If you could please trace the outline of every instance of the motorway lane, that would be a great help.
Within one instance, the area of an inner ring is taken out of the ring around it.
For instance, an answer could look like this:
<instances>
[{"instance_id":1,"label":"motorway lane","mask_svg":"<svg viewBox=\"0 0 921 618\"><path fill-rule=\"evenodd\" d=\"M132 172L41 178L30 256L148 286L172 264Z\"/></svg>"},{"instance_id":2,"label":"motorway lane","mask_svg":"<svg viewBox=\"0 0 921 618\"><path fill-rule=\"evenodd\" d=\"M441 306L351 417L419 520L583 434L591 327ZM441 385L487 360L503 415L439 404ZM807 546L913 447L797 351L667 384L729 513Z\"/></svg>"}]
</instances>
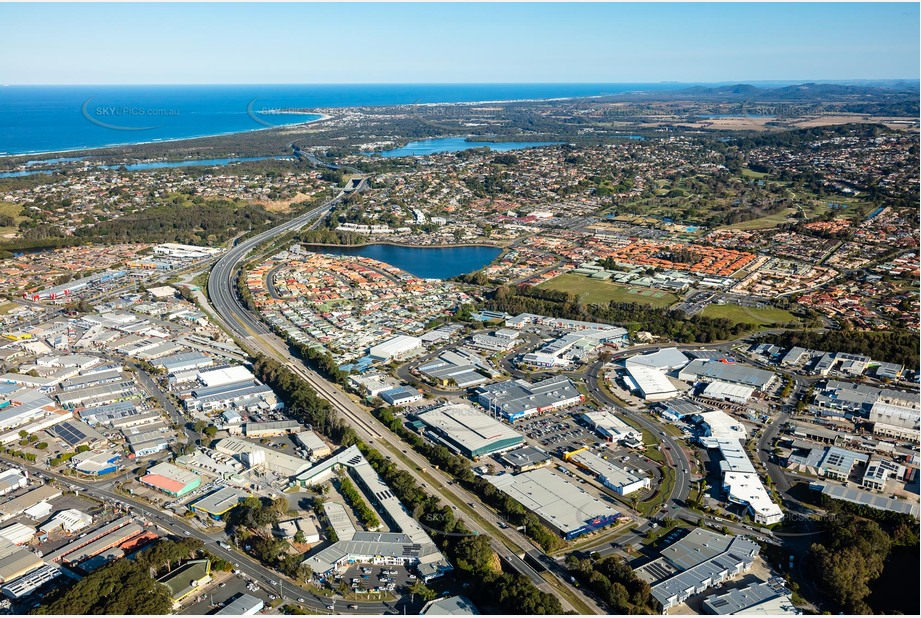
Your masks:
<instances>
[{"instance_id":1,"label":"motorway lane","mask_svg":"<svg viewBox=\"0 0 921 618\"><path fill-rule=\"evenodd\" d=\"M278 585L272 586L271 581L283 581L285 597L292 602L297 598L305 598L304 605L323 613L328 611L326 606L334 602L333 598L319 596L295 584L278 573L263 566L245 554L227 550L217 545L217 541L226 541L226 535L222 532L208 534L180 519L160 511L148 504L109 489L113 482L90 483L55 473L0 454L0 458L5 459L10 463L28 470L33 477L39 475L53 478L65 486L75 486L83 489L92 496L122 503L131 507L135 513L177 537L189 536L197 538L204 543L209 552L231 563L240 565L240 569L258 581L262 588L280 595L281 591ZM392 604L375 602L373 603L360 603L359 608L351 613L372 614L398 613Z\"/></svg>"}]
</instances>

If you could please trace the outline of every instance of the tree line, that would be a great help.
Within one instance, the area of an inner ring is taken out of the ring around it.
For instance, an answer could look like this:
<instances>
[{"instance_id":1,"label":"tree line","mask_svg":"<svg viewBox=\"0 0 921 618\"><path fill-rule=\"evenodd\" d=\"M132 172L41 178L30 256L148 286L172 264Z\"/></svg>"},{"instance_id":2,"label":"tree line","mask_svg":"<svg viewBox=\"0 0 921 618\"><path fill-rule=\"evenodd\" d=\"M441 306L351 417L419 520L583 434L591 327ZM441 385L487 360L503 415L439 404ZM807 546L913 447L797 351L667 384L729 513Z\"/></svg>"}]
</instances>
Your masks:
<instances>
[{"instance_id":1,"label":"tree line","mask_svg":"<svg viewBox=\"0 0 921 618\"><path fill-rule=\"evenodd\" d=\"M510 314L531 313L552 317L615 324L626 328L632 336L636 331L646 331L682 343L706 343L737 338L754 329L754 324L737 323L725 318L711 318L700 315L688 316L683 312L636 303L611 302L606 305L593 304L583 305L576 296L570 293L531 287L500 286L485 303L487 309L506 312Z\"/></svg>"},{"instance_id":2,"label":"tree line","mask_svg":"<svg viewBox=\"0 0 921 618\"><path fill-rule=\"evenodd\" d=\"M566 566L581 583L586 586L602 599L611 614L632 615L651 615L661 613L658 603L652 595L649 584L638 577L624 559L618 556L610 556L600 559L581 559L572 554L566 559Z\"/></svg>"}]
</instances>

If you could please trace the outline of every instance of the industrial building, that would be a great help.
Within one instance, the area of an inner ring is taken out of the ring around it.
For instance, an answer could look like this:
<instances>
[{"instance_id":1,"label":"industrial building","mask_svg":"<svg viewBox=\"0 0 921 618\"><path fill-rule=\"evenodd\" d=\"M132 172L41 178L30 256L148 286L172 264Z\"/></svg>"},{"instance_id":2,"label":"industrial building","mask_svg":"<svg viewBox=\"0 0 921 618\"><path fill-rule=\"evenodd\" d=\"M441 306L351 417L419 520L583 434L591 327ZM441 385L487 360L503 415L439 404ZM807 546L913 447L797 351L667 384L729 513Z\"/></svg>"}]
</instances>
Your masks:
<instances>
[{"instance_id":1,"label":"industrial building","mask_svg":"<svg viewBox=\"0 0 921 618\"><path fill-rule=\"evenodd\" d=\"M165 462L157 464L149 469L146 475L142 476L139 481L148 486L175 497L181 497L198 488L201 484L201 478L195 473Z\"/></svg>"},{"instance_id":2,"label":"industrial building","mask_svg":"<svg viewBox=\"0 0 921 618\"><path fill-rule=\"evenodd\" d=\"M212 562L208 559L189 561L156 580L168 588L170 597L174 604L174 608L178 608L182 601L211 582L212 578L210 568Z\"/></svg>"},{"instance_id":3,"label":"industrial building","mask_svg":"<svg viewBox=\"0 0 921 618\"><path fill-rule=\"evenodd\" d=\"M46 484L38 487L13 499L0 502L0 522L4 521L28 511L37 505L46 503L51 500L62 495L62 491L54 486Z\"/></svg>"},{"instance_id":4,"label":"industrial building","mask_svg":"<svg viewBox=\"0 0 921 618\"><path fill-rule=\"evenodd\" d=\"M476 391L478 403L493 414L502 414L508 421L515 421L532 415L539 414L583 402L585 397L570 379L564 376L554 376L533 384L523 379L513 380L479 387Z\"/></svg>"},{"instance_id":5,"label":"industrial building","mask_svg":"<svg viewBox=\"0 0 921 618\"><path fill-rule=\"evenodd\" d=\"M362 375L349 375L349 382L360 392L370 397L376 397L381 393L401 386L401 382L388 375L377 373L369 373Z\"/></svg>"},{"instance_id":6,"label":"industrial building","mask_svg":"<svg viewBox=\"0 0 921 618\"><path fill-rule=\"evenodd\" d=\"M910 515L916 519L919 517L919 508L917 504L903 500L893 499L877 493L830 483L810 483L810 489L816 490L832 498L870 507L875 509L896 512Z\"/></svg>"},{"instance_id":7,"label":"industrial building","mask_svg":"<svg viewBox=\"0 0 921 618\"><path fill-rule=\"evenodd\" d=\"M74 533L91 525L93 521L92 516L76 509L67 509L58 512L49 520L40 526L40 530L46 534L61 528L68 533Z\"/></svg>"},{"instance_id":8,"label":"industrial building","mask_svg":"<svg viewBox=\"0 0 921 618\"><path fill-rule=\"evenodd\" d=\"M241 593L240 595L235 597L222 608L214 614L217 615L231 615L236 616L257 614L264 608L264 604L263 600L245 593Z\"/></svg>"},{"instance_id":9,"label":"industrial building","mask_svg":"<svg viewBox=\"0 0 921 618\"><path fill-rule=\"evenodd\" d=\"M311 460L315 460L325 458L332 454L330 447L314 432L310 430L305 430L298 433L294 436L295 441L303 448L307 451L308 455Z\"/></svg>"},{"instance_id":10,"label":"industrial building","mask_svg":"<svg viewBox=\"0 0 921 618\"><path fill-rule=\"evenodd\" d=\"M623 496L628 495L636 491L649 488L651 483L649 478L632 472L605 459L586 448L566 453L564 459L571 462L595 475L598 481L606 487Z\"/></svg>"},{"instance_id":11,"label":"industrial building","mask_svg":"<svg viewBox=\"0 0 921 618\"><path fill-rule=\"evenodd\" d=\"M873 424L873 430L875 434L916 442L921 431L921 410L918 405L917 399L910 403L903 400L889 401L879 399L873 403L869 413L869 419Z\"/></svg>"},{"instance_id":12,"label":"industrial building","mask_svg":"<svg viewBox=\"0 0 921 618\"><path fill-rule=\"evenodd\" d=\"M661 551L663 558L679 572L655 584L651 589L652 595L659 603L664 613L693 595L702 593L709 588L750 570L761 548L755 542L739 536L721 535L705 529L698 528L691 531L688 535Z\"/></svg>"},{"instance_id":13,"label":"industrial building","mask_svg":"<svg viewBox=\"0 0 921 618\"><path fill-rule=\"evenodd\" d=\"M426 603L420 611L420 615L479 615L480 613L473 603L466 597L462 595L457 595L433 600Z\"/></svg>"},{"instance_id":14,"label":"industrial building","mask_svg":"<svg viewBox=\"0 0 921 618\"><path fill-rule=\"evenodd\" d=\"M385 362L406 358L414 353L422 350L422 340L416 337L404 335L399 335L377 345L373 346L369 349L369 354L373 360Z\"/></svg>"},{"instance_id":15,"label":"industrial building","mask_svg":"<svg viewBox=\"0 0 921 618\"><path fill-rule=\"evenodd\" d=\"M516 472L522 472L538 468L549 465L553 458L545 451L537 447L529 445L525 445L520 448L502 454L501 459L505 464L509 466Z\"/></svg>"},{"instance_id":16,"label":"industrial building","mask_svg":"<svg viewBox=\"0 0 921 618\"><path fill-rule=\"evenodd\" d=\"M219 453L231 456L251 468L261 465L283 476L294 477L311 467L310 463L303 459L296 457L237 438L226 438L218 441L214 447Z\"/></svg>"},{"instance_id":17,"label":"industrial building","mask_svg":"<svg viewBox=\"0 0 921 618\"><path fill-rule=\"evenodd\" d=\"M201 513L211 517L213 519L219 520L245 498L251 495L246 492L230 486L221 486L220 488L189 504L189 508L196 513Z\"/></svg>"},{"instance_id":18,"label":"industrial building","mask_svg":"<svg viewBox=\"0 0 921 618\"><path fill-rule=\"evenodd\" d=\"M55 579L61 575L62 571L55 565L46 564L35 569L22 576L4 584L1 590L4 595L13 600L18 600L31 594L45 584Z\"/></svg>"},{"instance_id":19,"label":"industrial building","mask_svg":"<svg viewBox=\"0 0 921 618\"><path fill-rule=\"evenodd\" d=\"M423 397L422 393L416 389L408 386L400 386L400 387L389 389L379 393L379 397L388 405L397 407L405 405L421 400Z\"/></svg>"},{"instance_id":20,"label":"industrial building","mask_svg":"<svg viewBox=\"0 0 921 618\"><path fill-rule=\"evenodd\" d=\"M82 474L93 476L100 476L116 472L118 468L118 462L122 459L119 453L109 450L96 452L88 451L75 455L70 461L71 467Z\"/></svg>"},{"instance_id":21,"label":"industrial building","mask_svg":"<svg viewBox=\"0 0 921 618\"><path fill-rule=\"evenodd\" d=\"M278 436L293 433L297 433L303 429L302 425L296 421L290 420L278 421L257 423L251 422L243 424L243 429L244 435L248 438L256 438Z\"/></svg>"},{"instance_id":22,"label":"industrial building","mask_svg":"<svg viewBox=\"0 0 921 618\"><path fill-rule=\"evenodd\" d=\"M0 537L4 538L9 541L17 545L22 545L26 544L35 536L36 532L35 528L23 524L19 522L15 522L0 529Z\"/></svg>"},{"instance_id":23,"label":"industrial building","mask_svg":"<svg viewBox=\"0 0 921 618\"><path fill-rule=\"evenodd\" d=\"M424 424L427 436L454 451L472 459L515 448L523 443L523 437L519 433L484 413L465 403L443 405L415 417Z\"/></svg>"},{"instance_id":24,"label":"industrial building","mask_svg":"<svg viewBox=\"0 0 921 618\"><path fill-rule=\"evenodd\" d=\"M470 350L460 347L454 350L444 351L436 359L419 366L418 371L437 384L444 386L454 385L458 388L466 389L487 382L498 374L483 357Z\"/></svg>"},{"instance_id":25,"label":"industrial building","mask_svg":"<svg viewBox=\"0 0 921 618\"><path fill-rule=\"evenodd\" d=\"M743 385L726 383L718 380L714 380L706 385L701 394L704 397L719 400L726 401L740 405L746 405L750 400L754 393L754 389Z\"/></svg>"},{"instance_id":26,"label":"industrial building","mask_svg":"<svg viewBox=\"0 0 921 618\"><path fill-rule=\"evenodd\" d=\"M326 575L351 562L367 562L377 564L403 564L414 567L424 582L440 576L453 568L432 540L427 531L413 517L371 466L357 447L353 445L315 465L298 476L299 483L305 487L321 483L330 478L336 469L347 468L356 480L357 484L370 499L371 503L397 532L386 533L359 531L341 534L337 531L338 541L309 556L304 562L318 575ZM347 518L344 523L351 527Z\"/></svg>"},{"instance_id":27,"label":"industrial building","mask_svg":"<svg viewBox=\"0 0 921 618\"><path fill-rule=\"evenodd\" d=\"M556 475L545 467L518 474L507 474L485 478L502 492L518 501L527 509L533 512L549 527L568 540L593 532L616 522L620 514L581 488Z\"/></svg>"},{"instance_id":28,"label":"industrial building","mask_svg":"<svg viewBox=\"0 0 921 618\"><path fill-rule=\"evenodd\" d=\"M522 358L522 363L540 367L565 367L577 362L582 362L593 352L603 345L610 343L624 343L628 332L620 327L609 329L588 329L567 333L551 341L533 352L525 354Z\"/></svg>"},{"instance_id":29,"label":"industrial building","mask_svg":"<svg viewBox=\"0 0 921 618\"><path fill-rule=\"evenodd\" d=\"M40 567L44 564L42 559L36 554L31 551L16 544L0 536L0 583L5 584L22 576Z\"/></svg>"},{"instance_id":30,"label":"industrial building","mask_svg":"<svg viewBox=\"0 0 921 618\"><path fill-rule=\"evenodd\" d=\"M632 356L625 361L625 368L643 366L655 369L665 373L680 369L688 364L690 360L686 355L675 347L665 348L651 353Z\"/></svg>"},{"instance_id":31,"label":"industrial building","mask_svg":"<svg viewBox=\"0 0 921 618\"><path fill-rule=\"evenodd\" d=\"M719 381L731 384L736 384L749 387L762 392L768 389L776 381L776 376L773 372L735 363L697 359L681 369L678 375L679 379L691 383L701 381Z\"/></svg>"},{"instance_id":32,"label":"industrial building","mask_svg":"<svg viewBox=\"0 0 921 618\"><path fill-rule=\"evenodd\" d=\"M857 463L867 464L870 455L863 453L858 453L834 446L819 448L796 448L791 454L786 457L786 467L792 470L811 474L840 481L847 481Z\"/></svg>"},{"instance_id":33,"label":"industrial building","mask_svg":"<svg viewBox=\"0 0 921 618\"><path fill-rule=\"evenodd\" d=\"M19 489L27 486L28 482L28 478L25 472L15 469L8 469L0 472L0 496L8 494Z\"/></svg>"},{"instance_id":34,"label":"industrial building","mask_svg":"<svg viewBox=\"0 0 921 618\"><path fill-rule=\"evenodd\" d=\"M774 503L760 479L742 443L747 434L742 424L720 410L700 414L705 430L705 435L699 439L704 448L719 450L721 456L720 469L722 474L723 490L729 502L745 506L749 514L756 523L768 525L780 522L783 518L783 513L779 506Z\"/></svg>"},{"instance_id":35,"label":"industrial building","mask_svg":"<svg viewBox=\"0 0 921 618\"><path fill-rule=\"evenodd\" d=\"M785 587L782 578L768 582L759 582L753 583L743 588L734 588L722 594L716 594L709 596L703 600L703 607L706 614L721 615L795 616L803 613L794 606L789 592Z\"/></svg>"},{"instance_id":36,"label":"industrial building","mask_svg":"<svg viewBox=\"0 0 921 618\"><path fill-rule=\"evenodd\" d=\"M627 365L624 380L633 392L637 392L644 400L652 402L661 401L678 396L678 390L661 370L643 365Z\"/></svg>"}]
</instances>

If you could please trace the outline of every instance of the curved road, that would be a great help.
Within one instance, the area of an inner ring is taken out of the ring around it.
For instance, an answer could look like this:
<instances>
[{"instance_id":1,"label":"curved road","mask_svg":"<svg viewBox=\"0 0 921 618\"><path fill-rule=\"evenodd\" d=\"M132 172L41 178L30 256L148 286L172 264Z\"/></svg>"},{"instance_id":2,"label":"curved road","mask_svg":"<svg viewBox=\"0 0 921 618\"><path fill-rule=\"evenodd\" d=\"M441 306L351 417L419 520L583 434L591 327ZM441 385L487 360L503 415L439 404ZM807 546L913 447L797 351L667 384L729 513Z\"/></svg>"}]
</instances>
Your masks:
<instances>
[{"instance_id":1,"label":"curved road","mask_svg":"<svg viewBox=\"0 0 921 618\"><path fill-rule=\"evenodd\" d=\"M576 609L536 572L519 558L535 547L530 539L512 528L499 529L500 516L480 504L479 498L454 482L450 476L434 468L425 458L409 448L378 421L357 405L347 394L292 356L287 346L262 322L245 308L235 292L235 271L252 250L275 236L303 227L314 217L319 216L343 197L341 193L325 204L288 222L240 243L224 254L214 267L208 282L209 299L225 327L250 349L280 361L290 370L307 382L343 416L357 434L386 454L398 467L406 471L424 488L428 488L428 482L434 481L439 496L449 502L475 533L488 536L495 551L542 590L559 597L565 610ZM567 581L555 580L555 585L564 589L595 613L603 613L602 609Z\"/></svg>"}]
</instances>

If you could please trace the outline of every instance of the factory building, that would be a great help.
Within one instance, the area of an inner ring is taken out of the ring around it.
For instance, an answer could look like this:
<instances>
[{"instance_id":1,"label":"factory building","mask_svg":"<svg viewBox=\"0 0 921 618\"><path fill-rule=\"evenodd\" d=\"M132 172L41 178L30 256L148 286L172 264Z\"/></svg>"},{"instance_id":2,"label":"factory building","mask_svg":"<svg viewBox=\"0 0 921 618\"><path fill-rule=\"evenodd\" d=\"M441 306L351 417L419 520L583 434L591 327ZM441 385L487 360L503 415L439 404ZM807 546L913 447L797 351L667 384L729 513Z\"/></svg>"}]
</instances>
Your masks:
<instances>
[{"instance_id":1,"label":"factory building","mask_svg":"<svg viewBox=\"0 0 921 618\"><path fill-rule=\"evenodd\" d=\"M620 514L581 488L556 475L545 467L518 474L507 474L498 476L486 477L497 489L521 503L525 508L533 512L549 527L568 540L593 532L616 522Z\"/></svg>"},{"instance_id":2,"label":"factory building","mask_svg":"<svg viewBox=\"0 0 921 618\"><path fill-rule=\"evenodd\" d=\"M745 506L748 513L757 524L768 525L780 522L783 518L783 513L779 506L774 503L759 477L742 443L746 438L747 433L743 425L721 410L701 413L702 423L705 428L705 435L699 439L704 448L718 450L722 458L719 463L722 476L723 490L729 502Z\"/></svg>"},{"instance_id":3,"label":"factory building","mask_svg":"<svg viewBox=\"0 0 921 618\"><path fill-rule=\"evenodd\" d=\"M584 422L608 442L617 443L624 443L629 446L642 445L642 432L624 422L611 411L607 410L598 410L600 411L589 412L579 415L579 419Z\"/></svg>"},{"instance_id":4,"label":"factory building","mask_svg":"<svg viewBox=\"0 0 921 618\"><path fill-rule=\"evenodd\" d=\"M219 520L242 500L251 494L237 489L233 487L223 486L190 504L188 508L197 513L202 513L214 519Z\"/></svg>"},{"instance_id":5,"label":"factory building","mask_svg":"<svg viewBox=\"0 0 921 618\"><path fill-rule=\"evenodd\" d=\"M768 389L776 381L776 376L773 372L733 363L701 359L697 359L685 366L678 374L679 379L692 383L700 381L708 382L715 381L746 386L762 392Z\"/></svg>"},{"instance_id":6,"label":"factory building","mask_svg":"<svg viewBox=\"0 0 921 618\"><path fill-rule=\"evenodd\" d=\"M201 484L201 478L193 472L178 467L169 463L159 463L148 470L147 474L140 478L140 482L151 487L174 497L181 497L198 488Z\"/></svg>"},{"instance_id":7,"label":"factory building","mask_svg":"<svg viewBox=\"0 0 921 618\"><path fill-rule=\"evenodd\" d=\"M391 360L397 360L405 358L417 352L422 350L422 340L416 337L404 335L399 335L377 345L373 346L369 349L369 355L376 361L387 362Z\"/></svg>"},{"instance_id":8,"label":"factory building","mask_svg":"<svg viewBox=\"0 0 921 618\"><path fill-rule=\"evenodd\" d=\"M716 380L707 384L701 393L703 397L719 400L726 401L740 405L746 405L750 400L754 393L754 389L749 387L738 384L732 384Z\"/></svg>"},{"instance_id":9,"label":"factory building","mask_svg":"<svg viewBox=\"0 0 921 618\"><path fill-rule=\"evenodd\" d=\"M692 531L686 536L660 552L664 559L679 572L653 585L651 589L652 595L659 603L664 613L673 607L687 600L690 596L701 593L712 586L716 586L729 579L751 570L760 550L756 543L740 536L729 536L698 528Z\"/></svg>"},{"instance_id":10,"label":"factory building","mask_svg":"<svg viewBox=\"0 0 921 618\"><path fill-rule=\"evenodd\" d=\"M296 433L302 430L302 425L296 421L289 420L278 421L258 423L248 422L243 425L243 431L245 436L249 438L256 438L278 436L292 433Z\"/></svg>"},{"instance_id":11,"label":"factory building","mask_svg":"<svg viewBox=\"0 0 921 618\"><path fill-rule=\"evenodd\" d=\"M250 615L254 615L261 611L264 607L264 600L245 593L241 593L239 596L235 597L221 609L214 614L217 615L230 615L235 616Z\"/></svg>"},{"instance_id":12,"label":"factory building","mask_svg":"<svg viewBox=\"0 0 921 618\"><path fill-rule=\"evenodd\" d=\"M628 365L624 379L632 391L637 392L644 400L652 402L661 401L678 396L678 390L661 370L643 365Z\"/></svg>"},{"instance_id":13,"label":"factory building","mask_svg":"<svg viewBox=\"0 0 921 618\"><path fill-rule=\"evenodd\" d=\"M624 468L616 465L587 449L580 449L565 454L563 458L594 474L599 482L620 495L625 496L637 491L650 488L650 478L631 472Z\"/></svg>"},{"instance_id":14,"label":"factory building","mask_svg":"<svg viewBox=\"0 0 921 618\"><path fill-rule=\"evenodd\" d=\"M465 403L444 405L415 416L424 425L427 436L446 446L453 451L472 459L512 449L522 444L524 440L520 434L495 419Z\"/></svg>"},{"instance_id":15,"label":"factory building","mask_svg":"<svg viewBox=\"0 0 921 618\"><path fill-rule=\"evenodd\" d=\"M332 451L328 445L314 432L310 430L305 430L298 433L294 436L296 442L307 451L309 458L312 460L322 459L331 455Z\"/></svg>"},{"instance_id":16,"label":"factory building","mask_svg":"<svg viewBox=\"0 0 921 618\"><path fill-rule=\"evenodd\" d=\"M585 398L570 379L564 376L555 376L533 384L523 379L508 381L479 387L476 391L478 403L492 414L502 414L508 421L515 421L530 416L566 407L583 402Z\"/></svg>"}]
</instances>

